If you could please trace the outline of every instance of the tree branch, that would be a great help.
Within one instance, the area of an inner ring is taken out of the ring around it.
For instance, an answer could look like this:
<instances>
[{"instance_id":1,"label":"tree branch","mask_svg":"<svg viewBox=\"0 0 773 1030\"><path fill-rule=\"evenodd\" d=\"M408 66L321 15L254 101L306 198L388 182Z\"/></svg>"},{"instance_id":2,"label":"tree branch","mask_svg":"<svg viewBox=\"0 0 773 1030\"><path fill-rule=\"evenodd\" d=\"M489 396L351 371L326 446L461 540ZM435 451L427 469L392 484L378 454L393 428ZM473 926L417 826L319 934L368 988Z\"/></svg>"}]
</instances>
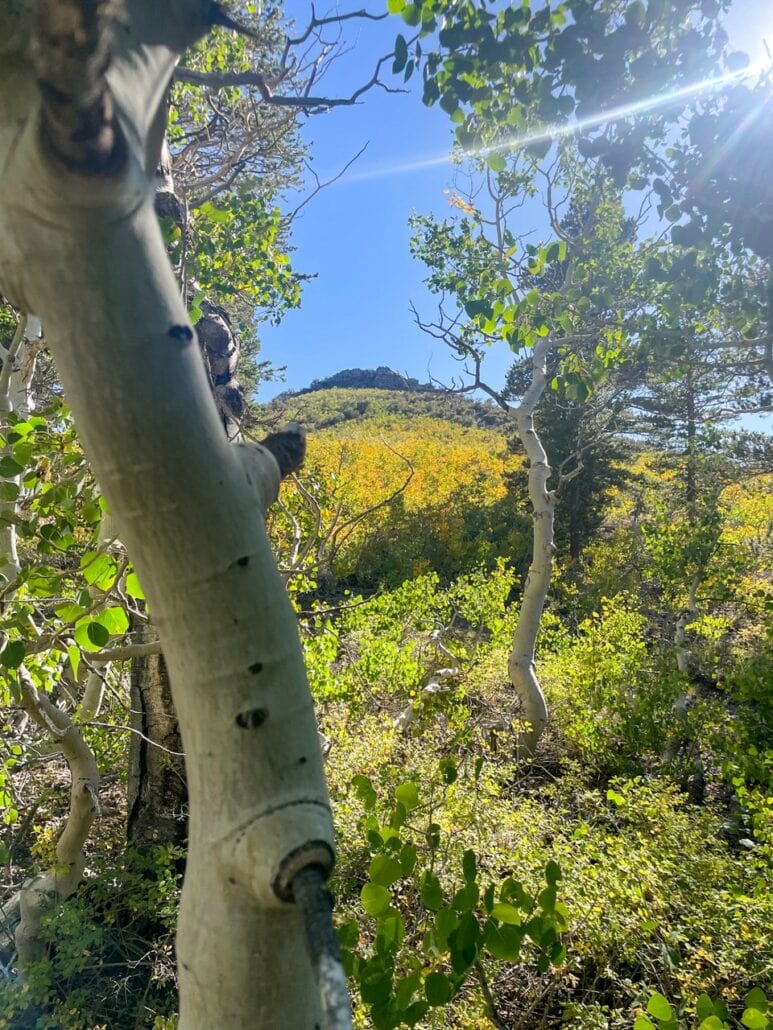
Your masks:
<instances>
[{"instance_id":1,"label":"tree branch","mask_svg":"<svg viewBox=\"0 0 773 1030\"><path fill-rule=\"evenodd\" d=\"M184 66L176 68L175 77L178 81L217 90L232 87L256 87L264 103L279 107L295 108L313 113L337 107L355 105L362 95L374 87L378 87L389 93L406 93L404 89L388 86L379 78L383 65L395 55L391 52L379 60L371 78L346 97L327 97L302 94L298 95L274 94L272 85L263 74L257 71L202 73Z\"/></svg>"}]
</instances>

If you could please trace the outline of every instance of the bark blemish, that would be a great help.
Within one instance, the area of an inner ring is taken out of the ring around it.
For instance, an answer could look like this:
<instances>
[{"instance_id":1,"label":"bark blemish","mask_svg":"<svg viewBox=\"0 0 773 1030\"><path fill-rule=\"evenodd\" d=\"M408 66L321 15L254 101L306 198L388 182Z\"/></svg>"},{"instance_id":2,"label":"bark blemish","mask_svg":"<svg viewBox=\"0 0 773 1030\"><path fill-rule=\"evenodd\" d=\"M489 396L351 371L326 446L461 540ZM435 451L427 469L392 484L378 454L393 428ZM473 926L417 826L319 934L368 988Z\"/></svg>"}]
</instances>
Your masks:
<instances>
[{"instance_id":1,"label":"bark blemish","mask_svg":"<svg viewBox=\"0 0 773 1030\"><path fill-rule=\"evenodd\" d=\"M257 674L262 671L263 665L261 662L256 662L249 666L248 671L253 674Z\"/></svg>"},{"instance_id":2,"label":"bark blemish","mask_svg":"<svg viewBox=\"0 0 773 1030\"><path fill-rule=\"evenodd\" d=\"M303 765L307 763L308 760L306 756L301 756L298 761L298 765Z\"/></svg>"},{"instance_id":3,"label":"bark blemish","mask_svg":"<svg viewBox=\"0 0 773 1030\"><path fill-rule=\"evenodd\" d=\"M167 335L178 342L185 343L192 341L193 337L193 331L189 326L177 324L179 325L173 325L168 331Z\"/></svg>"},{"instance_id":4,"label":"bark blemish","mask_svg":"<svg viewBox=\"0 0 773 1030\"><path fill-rule=\"evenodd\" d=\"M237 559L236 563L238 566L245 567L249 564L249 556L244 556Z\"/></svg>"},{"instance_id":5,"label":"bark blemish","mask_svg":"<svg viewBox=\"0 0 773 1030\"><path fill-rule=\"evenodd\" d=\"M268 717L268 710L263 708L255 708L238 713L235 720L238 727L244 729L257 729L265 722Z\"/></svg>"}]
</instances>

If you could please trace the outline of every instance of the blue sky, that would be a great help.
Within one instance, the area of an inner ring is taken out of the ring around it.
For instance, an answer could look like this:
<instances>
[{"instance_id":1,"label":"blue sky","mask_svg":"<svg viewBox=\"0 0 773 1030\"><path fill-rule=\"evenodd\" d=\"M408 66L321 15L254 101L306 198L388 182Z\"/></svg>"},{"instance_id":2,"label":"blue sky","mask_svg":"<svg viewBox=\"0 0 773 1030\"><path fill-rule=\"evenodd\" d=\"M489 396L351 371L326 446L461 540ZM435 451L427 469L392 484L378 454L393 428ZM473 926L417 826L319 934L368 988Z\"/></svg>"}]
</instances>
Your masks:
<instances>
[{"instance_id":1,"label":"blue sky","mask_svg":"<svg viewBox=\"0 0 773 1030\"><path fill-rule=\"evenodd\" d=\"M262 384L258 398L265 401L284 389L297 389L344 368L386 365L426 382L430 375L448 382L459 367L440 342L430 339L415 326L409 305L412 301L423 314L431 314L435 302L423 286L424 266L410 257L408 219L412 212L443 214L449 213L447 189L453 186L455 169L450 162L399 171L401 167L450 154L451 124L443 110L422 106L418 81L410 94L398 95L371 90L360 104L310 118L303 133L321 180L332 178L367 143L367 148L344 178L319 193L296 220L293 231L294 261L297 270L318 275L306 285L301 308L288 313L279 327L262 326L262 358L287 367L285 383ZM396 17L377 23L349 23L346 39L353 49L339 59L324 84L328 95L345 95L370 77L376 58L389 50L401 23ZM763 36L773 44L773 0L736 0L728 26L733 44L760 60L764 55ZM504 347L487 357L487 379L500 383L512 357ZM303 25L308 4L291 0L286 9ZM295 206L298 198L290 197L287 206Z\"/></svg>"}]
</instances>

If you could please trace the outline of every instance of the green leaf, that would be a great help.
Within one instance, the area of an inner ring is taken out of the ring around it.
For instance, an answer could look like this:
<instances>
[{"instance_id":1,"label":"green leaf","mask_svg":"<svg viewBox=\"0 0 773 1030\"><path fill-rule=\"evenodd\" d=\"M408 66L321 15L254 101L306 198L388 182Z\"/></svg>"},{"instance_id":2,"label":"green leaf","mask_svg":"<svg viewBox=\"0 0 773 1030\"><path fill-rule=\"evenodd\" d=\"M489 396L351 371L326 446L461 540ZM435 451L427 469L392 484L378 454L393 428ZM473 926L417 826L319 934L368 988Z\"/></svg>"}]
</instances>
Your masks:
<instances>
[{"instance_id":1,"label":"green leaf","mask_svg":"<svg viewBox=\"0 0 773 1030\"><path fill-rule=\"evenodd\" d=\"M110 635L116 636L123 635L129 629L129 620L126 612L122 606L112 606L99 613L95 618L95 622L104 627Z\"/></svg>"},{"instance_id":2,"label":"green leaf","mask_svg":"<svg viewBox=\"0 0 773 1030\"><path fill-rule=\"evenodd\" d=\"M403 19L408 25L413 26L418 25L421 19L421 14L420 9L416 5L411 3L404 6L400 12Z\"/></svg>"},{"instance_id":3,"label":"green leaf","mask_svg":"<svg viewBox=\"0 0 773 1030\"><path fill-rule=\"evenodd\" d=\"M766 1015L757 1008L747 1008L743 1013L741 1019L742 1024L750 1030L767 1030L769 1023Z\"/></svg>"},{"instance_id":4,"label":"green leaf","mask_svg":"<svg viewBox=\"0 0 773 1030\"><path fill-rule=\"evenodd\" d=\"M203 312L202 305L205 298L203 292L196 290L193 296L189 310L189 316L193 325L196 325L201 319Z\"/></svg>"},{"instance_id":5,"label":"green leaf","mask_svg":"<svg viewBox=\"0 0 773 1030\"><path fill-rule=\"evenodd\" d=\"M0 654L0 664L8 668L13 669L18 668L24 660L25 654L25 649L24 644L19 640L9 642Z\"/></svg>"},{"instance_id":6,"label":"green leaf","mask_svg":"<svg viewBox=\"0 0 773 1030\"><path fill-rule=\"evenodd\" d=\"M391 894L385 887L379 884L369 882L362 886L360 894L361 900L363 907L368 914L375 917L384 913L389 907L391 900Z\"/></svg>"},{"instance_id":7,"label":"green leaf","mask_svg":"<svg viewBox=\"0 0 773 1030\"><path fill-rule=\"evenodd\" d=\"M492 917L502 923L510 925L519 925L523 922L519 910L512 905L501 902L494 904L491 913Z\"/></svg>"},{"instance_id":8,"label":"green leaf","mask_svg":"<svg viewBox=\"0 0 773 1030\"><path fill-rule=\"evenodd\" d=\"M486 157L486 163L491 171L496 173L500 173L504 171L506 167L506 159L503 153L491 152Z\"/></svg>"},{"instance_id":9,"label":"green leaf","mask_svg":"<svg viewBox=\"0 0 773 1030\"><path fill-rule=\"evenodd\" d=\"M401 1013L401 1020L406 1026L413 1027L417 1025L426 1016L429 1007L425 1001L416 1001Z\"/></svg>"},{"instance_id":10,"label":"green leaf","mask_svg":"<svg viewBox=\"0 0 773 1030\"><path fill-rule=\"evenodd\" d=\"M453 908L460 912L472 911L477 905L479 894L478 884L472 881L455 893L452 903Z\"/></svg>"},{"instance_id":11,"label":"green leaf","mask_svg":"<svg viewBox=\"0 0 773 1030\"><path fill-rule=\"evenodd\" d=\"M470 967L477 957L482 936L477 919L472 912L467 912L461 917L459 926L449 935L448 944L453 971L461 975Z\"/></svg>"},{"instance_id":12,"label":"green leaf","mask_svg":"<svg viewBox=\"0 0 773 1030\"><path fill-rule=\"evenodd\" d=\"M630 24L643 25L646 15L646 11L642 0L634 0L626 9L624 17L626 22Z\"/></svg>"},{"instance_id":13,"label":"green leaf","mask_svg":"<svg viewBox=\"0 0 773 1030\"><path fill-rule=\"evenodd\" d=\"M529 912L533 905L533 899L524 889L521 883L508 877L502 884L500 891L500 897L502 901L510 902L524 912Z\"/></svg>"},{"instance_id":14,"label":"green leaf","mask_svg":"<svg viewBox=\"0 0 773 1030\"><path fill-rule=\"evenodd\" d=\"M722 1019L717 1016L712 1014L701 1022L699 1026L699 1030L724 1030L725 1024Z\"/></svg>"},{"instance_id":15,"label":"green leaf","mask_svg":"<svg viewBox=\"0 0 773 1030\"><path fill-rule=\"evenodd\" d=\"M523 938L523 929L508 925L498 925L492 921L488 921L484 931L484 945L493 957L505 961L514 962L518 961L520 949Z\"/></svg>"},{"instance_id":16,"label":"green leaf","mask_svg":"<svg viewBox=\"0 0 773 1030\"><path fill-rule=\"evenodd\" d=\"M356 920L351 919L337 926L337 931L338 937L342 947L350 949L354 948L357 944L359 939L359 929Z\"/></svg>"},{"instance_id":17,"label":"green leaf","mask_svg":"<svg viewBox=\"0 0 773 1030\"><path fill-rule=\"evenodd\" d=\"M464 852L462 863L463 872L465 880L469 883L475 881L477 873L477 866L476 855L474 851L470 849Z\"/></svg>"},{"instance_id":18,"label":"green leaf","mask_svg":"<svg viewBox=\"0 0 773 1030\"><path fill-rule=\"evenodd\" d=\"M449 91L441 95L440 100L440 107L450 115L452 115L457 109L459 107L457 94Z\"/></svg>"},{"instance_id":19,"label":"green leaf","mask_svg":"<svg viewBox=\"0 0 773 1030\"><path fill-rule=\"evenodd\" d=\"M549 264L555 262L564 260L566 253L566 245L564 241L554 241L545 248L543 259L545 263Z\"/></svg>"},{"instance_id":20,"label":"green leaf","mask_svg":"<svg viewBox=\"0 0 773 1030\"><path fill-rule=\"evenodd\" d=\"M91 619L84 619L76 625L74 632L74 637L76 641L84 650L91 651L98 651L108 642L110 634L106 627Z\"/></svg>"},{"instance_id":21,"label":"green leaf","mask_svg":"<svg viewBox=\"0 0 773 1030\"><path fill-rule=\"evenodd\" d=\"M125 591L127 595L136 599L142 600L146 597L143 592L138 578L135 572L131 572L127 574L125 581Z\"/></svg>"},{"instance_id":22,"label":"green leaf","mask_svg":"<svg viewBox=\"0 0 773 1030\"><path fill-rule=\"evenodd\" d=\"M369 878L373 883L388 887L401 878L402 874L401 862L395 857L384 855L378 855L371 862L369 868Z\"/></svg>"},{"instance_id":23,"label":"green leaf","mask_svg":"<svg viewBox=\"0 0 773 1030\"><path fill-rule=\"evenodd\" d=\"M86 634L89 642L97 648L103 647L109 641L109 632L105 626L95 620L91 620L86 625ZM76 640L77 638L77 630L76 632Z\"/></svg>"},{"instance_id":24,"label":"green leaf","mask_svg":"<svg viewBox=\"0 0 773 1030\"><path fill-rule=\"evenodd\" d=\"M768 999L764 991L757 986L749 991L745 997L744 1002L745 1007L758 1010L763 1013L767 1013L769 1005Z\"/></svg>"},{"instance_id":25,"label":"green leaf","mask_svg":"<svg viewBox=\"0 0 773 1030\"><path fill-rule=\"evenodd\" d=\"M405 0L387 0L387 6L389 13L394 14L398 14L404 9L405 5Z\"/></svg>"},{"instance_id":26,"label":"green leaf","mask_svg":"<svg viewBox=\"0 0 773 1030\"><path fill-rule=\"evenodd\" d=\"M393 73L397 74L402 71L406 64L408 56L407 45L406 41L402 34L398 34L396 38L394 51L395 57L392 68Z\"/></svg>"},{"instance_id":27,"label":"green leaf","mask_svg":"<svg viewBox=\"0 0 773 1030\"><path fill-rule=\"evenodd\" d=\"M536 160L540 160L545 157L551 148L552 144L552 138L547 138L543 140L536 141L526 147L527 152Z\"/></svg>"},{"instance_id":28,"label":"green leaf","mask_svg":"<svg viewBox=\"0 0 773 1030\"><path fill-rule=\"evenodd\" d=\"M74 622L85 614L83 607L72 602L68 602L57 606L54 610L58 618L65 622Z\"/></svg>"},{"instance_id":29,"label":"green leaf","mask_svg":"<svg viewBox=\"0 0 773 1030\"><path fill-rule=\"evenodd\" d=\"M118 570L118 564L112 556L106 553L88 552L81 557L80 566L87 583L103 591L109 590L114 584Z\"/></svg>"},{"instance_id":30,"label":"green leaf","mask_svg":"<svg viewBox=\"0 0 773 1030\"><path fill-rule=\"evenodd\" d=\"M382 954L394 951L402 942L404 935L404 925L402 916L396 909L390 908L380 921L376 941L377 950Z\"/></svg>"},{"instance_id":31,"label":"green leaf","mask_svg":"<svg viewBox=\"0 0 773 1030\"><path fill-rule=\"evenodd\" d=\"M545 869L545 878L548 885L553 886L561 879L563 874L559 865L552 859L547 862Z\"/></svg>"},{"instance_id":32,"label":"green leaf","mask_svg":"<svg viewBox=\"0 0 773 1030\"><path fill-rule=\"evenodd\" d=\"M78 647L74 645L69 645L67 648L67 653L72 673L73 679L77 682L78 671L80 660L80 651Z\"/></svg>"},{"instance_id":33,"label":"green leaf","mask_svg":"<svg viewBox=\"0 0 773 1030\"><path fill-rule=\"evenodd\" d=\"M645 1016L638 1016L634 1023L633 1030L654 1030L654 1024Z\"/></svg>"},{"instance_id":34,"label":"green leaf","mask_svg":"<svg viewBox=\"0 0 773 1030\"><path fill-rule=\"evenodd\" d=\"M403 805L407 811L417 807L419 803L419 793L417 784L408 780L396 788L395 793L395 799Z\"/></svg>"},{"instance_id":35,"label":"green leaf","mask_svg":"<svg viewBox=\"0 0 773 1030\"><path fill-rule=\"evenodd\" d=\"M399 1009L404 1009L409 1005L414 994L421 984L421 979L418 973L413 973L398 981L395 985L394 990L394 996L396 1004Z\"/></svg>"},{"instance_id":36,"label":"green leaf","mask_svg":"<svg viewBox=\"0 0 773 1030\"><path fill-rule=\"evenodd\" d=\"M420 896L423 904L429 911L436 911L441 907L443 899L441 886L438 877L428 869L423 875L420 890Z\"/></svg>"},{"instance_id":37,"label":"green leaf","mask_svg":"<svg viewBox=\"0 0 773 1030\"><path fill-rule=\"evenodd\" d=\"M556 886L551 886L542 890L538 896L538 902L543 913L550 914L554 911L556 903Z\"/></svg>"},{"instance_id":38,"label":"green leaf","mask_svg":"<svg viewBox=\"0 0 773 1030\"><path fill-rule=\"evenodd\" d=\"M13 502L17 499L20 493L20 487L17 483L10 481L0 481L0 501Z\"/></svg>"},{"instance_id":39,"label":"green leaf","mask_svg":"<svg viewBox=\"0 0 773 1030\"><path fill-rule=\"evenodd\" d=\"M655 992L650 998L647 1005L647 1012L660 1021L668 1021L674 1019L674 1014L671 1006L668 1001L662 994Z\"/></svg>"},{"instance_id":40,"label":"green leaf","mask_svg":"<svg viewBox=\"0 0 773 1030\"><path fill-rule=\"evenodd\" d=\"M442 947L447 947L447 937L459 926L459 915L450 908L442 908L436 913L434 923L435 933L438 943Z\"/></svg>"},{"instance_id":41,"label":"green leaf","mask_svg":"<svg viewBox=\"0 0 773 1030\"><path fill-rule=\"evenodd\" d=\"M714 1015L714 1005L709 995L703 992L698 998L696 1004L696 1012L700 1021L704 1020Z\"/></svg>"},{"instance_id":42,"label":"green leaf","mask_svg":"<svg viewBox=\"0 0 773 1030\"><path fill-rule=\"evenodd\" d=\"M453 997L455 992L450 978L445 974L438 972L433 972L428 975L424 985L426 998L430 1005L435 1007L446 1005Z\"/></svg>"},{"instance_id":43,"label":"green leaf","mask_svg":"<svg viewBox=\"0 0 773 1030\"><path fill-rule=\"evenodd\" d=\"M403 877L409 876L413 871L415 867L417 859L417 852L415 847L409 843L403 846L400 852L399 860L401 868L401 873Z\"/></svg>"},{"instance_id":44,"label":"green leaf","mask_svg":"<svg viewBox=\"0 0 773 1030\"><path fill-rule=\"evenodd\" d=\"M23 470L23 466L17 463L13 458L8 455L4 455L0 460L0 477L7 478L11 478L20 474Z\"/></svg>"},{"instance_id":45,"label":"green leaf","mask_svg":"<svg viewBox=\"0 0 773 1030\"><path fill-rule=\"evenodd\" d=\"M358 774L352 778L351 783L355 790L358 797L363 803L366 810L371 810L375 807L377 800L377 796L370 780L363 775Z\"/></svg>"}]
</instances>

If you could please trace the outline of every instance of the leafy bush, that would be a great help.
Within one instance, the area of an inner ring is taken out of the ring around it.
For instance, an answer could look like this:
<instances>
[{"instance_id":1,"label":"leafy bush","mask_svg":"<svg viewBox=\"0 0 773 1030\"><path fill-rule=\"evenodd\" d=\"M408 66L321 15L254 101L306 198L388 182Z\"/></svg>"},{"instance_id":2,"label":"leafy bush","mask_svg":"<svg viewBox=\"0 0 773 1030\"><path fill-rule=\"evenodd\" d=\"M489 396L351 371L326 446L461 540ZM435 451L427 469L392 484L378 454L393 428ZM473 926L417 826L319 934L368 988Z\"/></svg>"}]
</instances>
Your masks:
<instances>
[{"instance_id":1,"label":"leafy bush","mask_svg":"<svg viewBox=\"0 0 773 1030\"><path fill-rule=\"evenodd\" d=\"M102 872L87 879L77 893L48 912L44 927L48 955L26 971L24 982L4 981L0 986L0 1023L12 1030L90 1030L104 1027L120 1030L151 1023L155 1015L166 1018L173 1009L176 978L173 949L180 876L177 868L183 854L173 846L157 845L143 853L130 849L120 852L115 862L102 862Z\"/></svg>"}]
</instances>

